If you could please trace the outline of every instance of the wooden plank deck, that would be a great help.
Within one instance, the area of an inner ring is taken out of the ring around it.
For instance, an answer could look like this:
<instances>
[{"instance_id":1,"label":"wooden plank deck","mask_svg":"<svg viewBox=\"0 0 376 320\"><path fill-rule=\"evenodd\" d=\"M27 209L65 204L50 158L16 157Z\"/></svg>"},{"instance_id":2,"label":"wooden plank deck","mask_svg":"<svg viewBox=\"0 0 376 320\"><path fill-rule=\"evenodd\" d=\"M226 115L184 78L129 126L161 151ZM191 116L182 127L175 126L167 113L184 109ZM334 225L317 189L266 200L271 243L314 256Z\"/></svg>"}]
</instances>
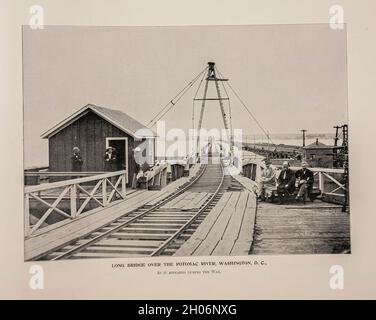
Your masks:
<instances>
[{"instance_id":1,"label":"wooden plank deck","mask_svg":"<svg viewBox=\"0 0 376 320\"><path fill-rule=\"evenodd\" d=\"M342 207L338 205L323 202L316 199L313 203L309 202L305 204L293 204L281 205L259 202L257 210L254 237L250 254L270 255L277 254L326 254L347 252L350 251L350 214L341 212ZM239 175L233 177L246 188L251 191L255 188L256 182Z\"/></svg>"},{"instance_id":2,"label":"wooden plank deck","mask_svg":"<svg viewBox=\"0 0 376 320\"><path fill-rule=\"evenodd\" d=\"M267 203L260 203L257 210L254 239L251 251L251 254L269 255L278 254L322 254L343 253L350 250L350 217L348 213L341 212L341 206L325 203L317 200L312 203L301 204L279 205Z\"/></svg>"},{"instance_id":3,"label":"wooden plank deck","mask_svg":"<svg viewBox=\"0 0 376 320\"><path fill-rule=\"evenodd\" d=\"M74 220L66 220L61 222L58 227L54 226L48 226L44 232L25 239L25 245L24 260L33 260L47 252L62 246L70 242L75 239L82 237L90 233L108 223L144 205L152 205L169 194L175 191L181 186L189 180L190 177L184 177L171 183L161 190L157 191L138 190L129 194L124 201L120 201L107 208L97 208L88 213L82 214L82 216Z\"/></svg>"},{"instance_id":4,"label":"wooden plank deck","mask_svg":"<svg viewBox=\"0 0 376 320\"><path fill-rule=\"evenodd\" d=\"M247 255L251 247L252 242L256 205L256 200L254 195L246 189L240 192L226 192L221 198L213 209L209 212L207 216L188 240L175 252L174 256L184 256L191 255L198 256L221 255Z\"/></svg>"}]
</instances>

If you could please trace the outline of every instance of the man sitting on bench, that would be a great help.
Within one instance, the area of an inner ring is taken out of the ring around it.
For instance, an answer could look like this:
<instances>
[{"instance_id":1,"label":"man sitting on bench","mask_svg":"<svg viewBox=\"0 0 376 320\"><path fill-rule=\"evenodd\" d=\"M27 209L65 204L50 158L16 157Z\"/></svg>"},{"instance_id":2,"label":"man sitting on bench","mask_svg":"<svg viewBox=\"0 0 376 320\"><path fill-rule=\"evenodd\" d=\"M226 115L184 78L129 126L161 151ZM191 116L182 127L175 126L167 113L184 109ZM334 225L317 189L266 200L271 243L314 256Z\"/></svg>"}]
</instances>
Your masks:
<instances>
[{"instance_id":1,"label":"man sitting on bench","mask_svg":"<svg viewBox=\"0 0 376 320\"><path fill-rule=\"evenodd\" d=\"M281 204L288 198L289 194L293 193L295 188L295 175L293 171L289 168L289 163L286 161L284 161L282 167L282 171L281 171L277 181L277 191L279 199L279 204Z\"/></svg>"},{"instance_id":2,"label":"man sitting on bench","mask_svg":"<svg viewBox=\"0 0 376 320\"><path fill-rule=\"evenodd\" d=\"M302 169L298 170L295 174L297 181L298 193L295 199L298 201L302 200L305 202L307 199L312 190L313 185L314 181L314 176L312 171L307 168L308 164L306 161L302 161L301 165Z\"/></svg>"},{"instance_id":3,"label":"man sitting on bench","mask_svg":"<svg viewBox=\"0 0 376 320\"><path fill-rule=\"evenodd\" d=\"M261 175L259 183L259 195L258 197L259 201L264 201L269 198L269 196L270 192L266 192L268 191L276 185L276 175L274 170L271 166L271 162L269 159L265 159L265 167L261 173Z\"/></svg>"}]
</instances>

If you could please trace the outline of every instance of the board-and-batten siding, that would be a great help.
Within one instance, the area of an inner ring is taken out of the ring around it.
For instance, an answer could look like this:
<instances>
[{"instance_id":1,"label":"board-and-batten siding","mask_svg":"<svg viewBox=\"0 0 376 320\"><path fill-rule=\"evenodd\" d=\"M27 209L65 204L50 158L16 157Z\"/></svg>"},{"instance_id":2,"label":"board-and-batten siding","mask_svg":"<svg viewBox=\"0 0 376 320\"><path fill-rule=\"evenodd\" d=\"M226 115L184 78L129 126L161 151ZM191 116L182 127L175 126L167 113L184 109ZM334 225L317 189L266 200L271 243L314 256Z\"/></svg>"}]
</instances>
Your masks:
<instances>
[{"instance_id":1,"label":"board-and-batten siding","mask_svg":"<svg viewBox=\"0 0 376 320\"><path fill-rule=\"evenodd\" d=\"M65 171L71 171L71 158L73 146L79 146L83 160L82 171L104 171L104 155L106 147L106 138L111 137L128 137L128 163L129 169L128 171L130 175L134 172L134 167L133 154L134 144L138 145L140 142L134 141L132 137L111 124L91 111L63 129L53 136L49 138L49 163L50 171L54 171L58 172Z\"/></svg>"}]
</instances>

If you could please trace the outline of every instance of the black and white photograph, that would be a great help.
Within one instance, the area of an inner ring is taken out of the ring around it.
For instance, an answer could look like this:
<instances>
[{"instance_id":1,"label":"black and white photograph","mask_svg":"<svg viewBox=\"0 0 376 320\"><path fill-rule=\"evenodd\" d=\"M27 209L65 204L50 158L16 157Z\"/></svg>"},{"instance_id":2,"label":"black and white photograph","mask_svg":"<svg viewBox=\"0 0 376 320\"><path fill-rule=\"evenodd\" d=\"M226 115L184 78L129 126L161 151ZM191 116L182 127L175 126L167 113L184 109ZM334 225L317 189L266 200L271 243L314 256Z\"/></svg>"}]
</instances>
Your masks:
<instances>
[{"instance_id":1,"label":"black and white photograph","mask_svg":"<svg viewBox=\"0 0 376 320\"><path fill-rule=\"evenodd\" d=\"M36 31L27 26L22 27L24 199L24 261L39 261L118 258L169 257L351 254L350 228L349 159L351 129L348 116L347 29L334 28L328 23L312 24L291 24L218 26L48 26Z\"/></svg>"}]
</instances>

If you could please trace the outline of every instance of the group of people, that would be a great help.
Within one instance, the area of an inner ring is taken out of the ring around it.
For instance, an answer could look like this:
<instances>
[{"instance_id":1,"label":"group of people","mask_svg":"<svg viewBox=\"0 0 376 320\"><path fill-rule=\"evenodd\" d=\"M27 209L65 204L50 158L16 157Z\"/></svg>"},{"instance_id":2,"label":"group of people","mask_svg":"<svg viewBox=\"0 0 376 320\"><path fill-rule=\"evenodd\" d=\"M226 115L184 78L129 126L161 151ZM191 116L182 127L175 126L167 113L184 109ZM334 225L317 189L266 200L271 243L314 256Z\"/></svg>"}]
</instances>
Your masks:
<instances>
[{"instance_id":1,"label":"group of people","mask_svg":"<svg viewBox=\"0 0 376 320\"><path fill-rule=\"evenodd\" d=\"M264 201L267 197L268 190L273 190L276 186L279 199L279 203L285 202L290 195L297 191L295 198L295 201L306 200L313 186L314 180L313 172L307 168L309 164L305 161L301 161L301 168L295 172L291 169L288 161L283 161L282 169L277 179L276 171L271 166L271 161L268 159L265 160L265 168L261 174L259 186L259 200Z\"/></svg>"},{"instance_id":2,"label":"group of people","mask_svg":"<svg viewBox=\"0 0 376 320\"><path fill-rule=\"evenodd\" d=\"M114 171L118 170L118 164L117 160L116 149L113 147L108 147L105 152L104 159L104 171ZM83 160L82 158L80 149L78 147L74 147L72 150L71 162L72 166L72 172L78 172L82 171Z\"/></svg>"}]
</instances>

